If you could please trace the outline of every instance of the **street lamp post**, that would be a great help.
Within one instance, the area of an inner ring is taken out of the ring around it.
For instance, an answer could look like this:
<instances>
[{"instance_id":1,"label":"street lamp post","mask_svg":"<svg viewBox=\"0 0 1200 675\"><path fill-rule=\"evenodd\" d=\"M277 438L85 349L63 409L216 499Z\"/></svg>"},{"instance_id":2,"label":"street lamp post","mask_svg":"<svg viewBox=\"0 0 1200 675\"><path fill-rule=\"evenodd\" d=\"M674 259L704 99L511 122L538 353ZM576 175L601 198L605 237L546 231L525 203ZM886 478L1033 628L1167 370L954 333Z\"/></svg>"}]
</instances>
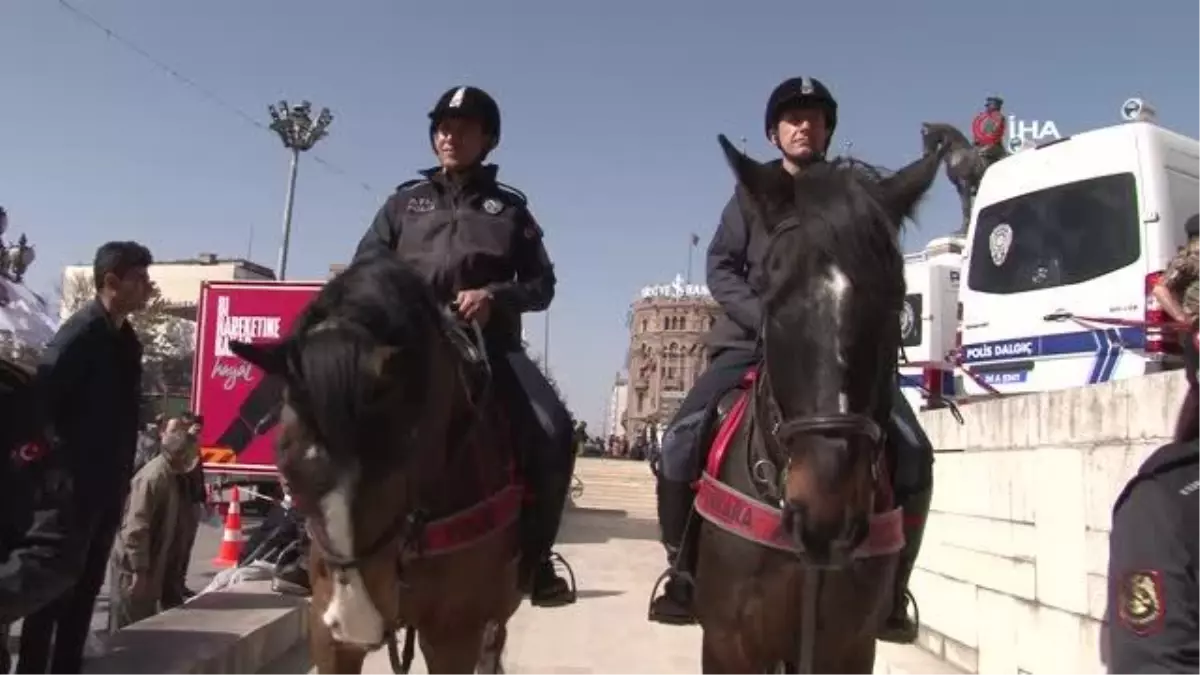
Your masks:
<instances>
[{"instance_id":1,"label":"street lamp post","mask_svg":"<svg viewBox=\"0 0 1200 675\"><path fill-rule=\"evenodd\" d=\"M309 150L325 135L334 117L327 108L322 108L315 120L311 117L312 107L310 101L303 101L297 105L289 106L284 99L267 107L272 119L269 128L277 134L291 155L288 184L283 219L282 241L279 252L277 268L277 279L285 280L290 240L292 215L299 158L301 152Z\"/></svg>"}]
</instances>

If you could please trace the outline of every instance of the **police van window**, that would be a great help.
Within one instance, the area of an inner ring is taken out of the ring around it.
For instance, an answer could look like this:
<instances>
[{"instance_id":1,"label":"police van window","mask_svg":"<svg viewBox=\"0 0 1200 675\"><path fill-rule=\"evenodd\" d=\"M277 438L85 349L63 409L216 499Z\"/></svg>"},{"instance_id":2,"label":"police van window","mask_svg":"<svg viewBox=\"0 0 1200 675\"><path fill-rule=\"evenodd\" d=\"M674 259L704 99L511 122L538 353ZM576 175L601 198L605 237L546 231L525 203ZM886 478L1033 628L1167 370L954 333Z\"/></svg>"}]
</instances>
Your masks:
<instances>
[{"instance_id":1,"label":"police van window","mask_svg":"<svg viewBox=\"0 0 1200 675\"><path fill-rule=\"evenodd\" d=\"M970 289L987 293L1010 294L1082 283L1132 264L1140 257L1139 213L1134 175L1129 172L1083 180L1026 194L988 206L979 213L966 284Z\"/></svg>"}]
</instances>

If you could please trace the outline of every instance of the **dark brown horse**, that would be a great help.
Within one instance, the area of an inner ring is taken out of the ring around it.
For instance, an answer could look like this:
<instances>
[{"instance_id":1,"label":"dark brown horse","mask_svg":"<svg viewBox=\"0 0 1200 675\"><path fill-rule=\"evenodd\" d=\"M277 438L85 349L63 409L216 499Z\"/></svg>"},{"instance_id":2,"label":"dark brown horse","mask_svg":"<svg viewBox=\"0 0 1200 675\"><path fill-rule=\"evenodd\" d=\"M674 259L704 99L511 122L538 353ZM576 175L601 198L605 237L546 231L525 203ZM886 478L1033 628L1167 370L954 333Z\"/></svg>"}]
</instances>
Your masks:
<instances>
[{"instance_id":1,"label":"dark brown horse","mask_svg":"<svg viewBox=\"0 0 1200 675\"><path fill-rule=\"evenodd\" d=\"M741 391L718 433L695 502L702 523L690 545L696 559L695 612L703 628L702 664L704 672L873 672L876 628L888 611L903 533L900 509L893 508L890 478L895 460L884 449L882 432L891 409L905 285L898 230L937 175L940 148L891 176L852 159L812 165L795 177L743 155L722 136L720 141L741 187L770 229L764 303L763 360Z\"/></svg>"},{"instance_id":2,"label":"dark brown horse","mask_svg":"<svg viewBox=\"0 0 1200 675\"><path fill-rule=\"evenodd\" d=\"M946 148L943 153L946 176L955 188L960 200L962 220L958 234L965 235L969 224L973 201L983 177L988 168L997 161L1008 154L1005 148L985 149L974 146L963 133L951 124L927 122L922 125L922 136L925 152L930 153L936 148Z\"/></svg>"},{"instance_id":3,"label":"dark brown horse","mask_svg":"<svg viewBox=\"0 0 1200 675\"><path fill-rule=\"evenodd\" d=\"M394 669L406 671L409 663L397 663L394 632L406 627L405 661L411 661L414 631L432 673L500 672L507 622L522 601L517 578L518 537L517 520L523 491L514 479L511 433L493 392L477 332L459 325L449 310L437 306L424 282L410 268L388 256L355 263L323 288L284 342L272 345L235 344L232 351L286 382L277 458L312 535L312 580L311 652L320 673L360 672L365 654L388 642Z\"/></svg>"}]
</instances>

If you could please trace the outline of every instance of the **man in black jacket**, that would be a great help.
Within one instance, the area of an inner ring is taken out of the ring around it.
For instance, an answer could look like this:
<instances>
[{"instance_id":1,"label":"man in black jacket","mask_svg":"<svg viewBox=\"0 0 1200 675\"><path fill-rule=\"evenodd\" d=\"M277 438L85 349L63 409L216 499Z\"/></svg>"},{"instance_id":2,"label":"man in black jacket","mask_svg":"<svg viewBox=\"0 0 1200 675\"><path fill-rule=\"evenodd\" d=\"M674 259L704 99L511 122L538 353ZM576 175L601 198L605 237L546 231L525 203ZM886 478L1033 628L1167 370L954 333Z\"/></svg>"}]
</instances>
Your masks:
<instances>
[{"instance_id":1,"label":"man in black jacket","mask_svg":"<svg viewBox=\"0 0 1200 675\"><path fill-rule=\"evenodd\" d=\"M476 87L462 86L445 91L430 113L429 137L440 165L422 172L422 178L402 184L388 199L361 240L354 259L375 255L397 255L423 275L440 301L456 306L462 319L480 324L497 386L514 404L518 428L535 431L536 441L517 444L529 450L523 463L536 505L522 515L525 542L521 578L530 589L531 602L542 607L572 603L575 595L551 564L551 548L557 535L573 469L571 416L540 369L525 354L521 339L521 314L547 310L554 294L556 279L543 242L543 232L530 213L523 193L496 181L497 166L482 164L500 140L500 110L492 97Z\"/></svg>"},{"instance_id":2,"label":"man in black jacket","mask_svg":"<svg viewBox=\"0 0 1200 675\"><path fill-rule=\"evenodd\" d=\"M150 251L136 242L107 242L96 251L93 268L96 297L62 324L42 356L38 369L37 398L47 420L50 442L72 480L79 524L85 535L81 544L85 565L77 583L53 603L25 620L22 630L18 672L41 673L81 673L83 652L94 608L128 492L138 433L142 347L127 317L145 307L152 289L147 270L152 261Z\"/></svg>"},{"instance_id":3,"label":"man in black jacket","mask_svg":"<svg viewBox=\"0 0 1200 675\"><path fill-rule=\"evenodd\" d=\"M1195 436L1161 447L1150 456L1130 480L1114 504L1108 567L1108 619L1106 629L1109 673L1196 673L1200 667L1200 606L1197 583L1200 503L1200 452Z\"/></svg>"},{"instance_id":4,"label":"man in black jacket","mask_svg":"<svg viewBox=\"0 0 1200 675\"><path fill-rule=\"evenodd\" d=\"M768 242L767 230L739 185L723 212L721 222L708 249L707 280L711 293L724 310L707 338L714 355L708 369L695 383L672 420L663 439L657 489L659 522L672 571L660 596L652 601L649 620L669 624L693 623L688 563L679 556L694 496L690 484L699 477L705 449L699 447L708 408L725 393L739 384L748 370L760 359L759 336L763 321L761 299L766 285L760 265ZM905 510L907 544L898 573L892 612L878 638L907 644L915 640L918 626L907 615L907 584L918 550L931 495L932 448L897 385L888 442L904 447L897 449L904 492L897 490L897 498ZM778 169L795 175L812 163L824 161L837 124L837 102L827 87L815 78L799 77L784 81L770 94L764 117L764 134L781 152Z\"/></svg>"}]
</instances>

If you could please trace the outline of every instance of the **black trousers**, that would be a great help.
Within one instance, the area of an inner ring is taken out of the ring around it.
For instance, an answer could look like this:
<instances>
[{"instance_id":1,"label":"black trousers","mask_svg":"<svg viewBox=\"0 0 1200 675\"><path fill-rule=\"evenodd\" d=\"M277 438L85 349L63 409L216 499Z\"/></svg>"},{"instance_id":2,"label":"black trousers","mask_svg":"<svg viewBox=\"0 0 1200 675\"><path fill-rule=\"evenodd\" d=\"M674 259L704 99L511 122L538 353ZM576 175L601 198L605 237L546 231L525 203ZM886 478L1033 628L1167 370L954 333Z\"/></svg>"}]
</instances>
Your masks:
<instances>
[{"instance_id":1,"label":"black trousers","mask_svg":"<svg viewBox=\"0 0 1200 675\"><path fill-rule=\"evenodd\" d=\"M76 584L57 600L24 619L20 639L19 656L16 673L82 673L83 654L93 615L96 601L105 578L110 553L121 522L124 504L124 493L119 500L110 496L97 501L103 506L80 504L78 508L85 509L90 532L83 570Z\"/></svg>"},{"instance_id":2,"label":"black trousers","mask_svg":"<svg viewBox=\"0 0 1200 675\"><path fill-rule=\"evenodd\" d=\"M747 371L757 363L759 357L752 349L728 348L715 354L706 370L698 377L669 424L661 442L660 473L665 479L677 482L689 482L699 477L701 452L699 440L706 411L713 401L740 383Z\"/></svg>"},{"instance_id":3,"label":"black trousers","mask_svg":"<svg viewBox=\"0 0 1200 675\"><path fill-rule=\"evenodd\" d=\"M497 390L513 412L517 447L523 451L522 468L533 494L534 507L523 519L523 528L528 552L536 556L543 556L549 552L557 537L575 463L573 448L573 423L569 412L541 369L522 350L490 355Z\"/></svg>"}]
</instances>

